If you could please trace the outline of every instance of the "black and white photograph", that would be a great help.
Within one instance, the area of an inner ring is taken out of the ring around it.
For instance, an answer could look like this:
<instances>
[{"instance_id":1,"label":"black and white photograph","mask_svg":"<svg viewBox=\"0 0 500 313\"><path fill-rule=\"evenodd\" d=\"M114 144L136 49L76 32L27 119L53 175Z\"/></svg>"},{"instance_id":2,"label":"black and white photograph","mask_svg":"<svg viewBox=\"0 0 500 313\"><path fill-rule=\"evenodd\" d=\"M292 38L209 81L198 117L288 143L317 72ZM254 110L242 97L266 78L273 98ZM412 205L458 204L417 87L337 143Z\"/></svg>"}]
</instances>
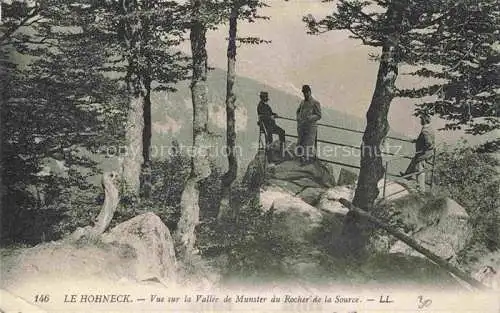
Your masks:
<instances>
[{"instance_id":1,"label":"black and white photograph","mask_svg":"<svg viewBox=\"0 0 500 313\"><path fill-rule=\"evenodd\" d=\"M168 313L281 312L341 313L380 312L500 312L500 9L498 0L0 0L0 313L164 312Z\"/></svg>"}]
</instances>

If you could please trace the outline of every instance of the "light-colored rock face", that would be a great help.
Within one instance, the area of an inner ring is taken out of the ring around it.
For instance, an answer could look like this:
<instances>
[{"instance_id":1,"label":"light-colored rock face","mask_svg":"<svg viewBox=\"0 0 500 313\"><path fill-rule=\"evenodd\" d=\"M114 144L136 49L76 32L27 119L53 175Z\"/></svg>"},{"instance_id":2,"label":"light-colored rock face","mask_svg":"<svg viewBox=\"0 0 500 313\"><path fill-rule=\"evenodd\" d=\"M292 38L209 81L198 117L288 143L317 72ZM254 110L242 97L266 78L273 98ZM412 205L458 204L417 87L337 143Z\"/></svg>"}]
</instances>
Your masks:
<instances>
[{"instance_id":1,"label":"light-colored rock face","mask_svg":"<svg viewBox=\"0 0 500 313\"><path fill-rule=\"evenodd\" d=\"M261 190L260 196L260 203L263 210L268 211L272 209L275 217L276 217L276 227L283 229L283 232L289 234L295 241L302 242L319 227L322 220L322 213L315 207L310 205L298 197L279 187L274 186Z\"/></svg>"},{"instance_id":2,"label":"light-colored rock face","mask_svg":"<svg viewBox=\"0 0 500 313\"><path fill-rule=\"evenodd\" d=\"M13 290L20 286L44 279L61 281L96 280L103 280L115 282L123 278L133 281L154 280L164 283L172 283L176 278L176 262L173 242L168 229L162 222L160 218L152 213L146 213L118 225L109 232L88 241L75 242L68 240L46 243L22 251L9 265L2 269L2 287L7 287Z\"/></svg>"},{"instance_id":3,"label":"light-colored rock face","mask_svg":"<svg viewBox=\"0 0 500 313\"><path fill-rule=\"evenodd\" d=\"M322 210L330 212L335 214L346 215L349 210L340 203L337 199L343 198L351 201L354 196L354 186L339 186L335 187L329 189L322 195L317 207Z\"/></svg>"},{"instance_id":4,"label":"light-colored rock face","mask_svg":"<svg viewBox=\"0 0 500 313\"><path fill-rule=\"evenodd\" d=\"M176 268L176 263L174 245L171 235L167 227L163 223L159 217L152 213L145 213L118 225L107 234L103 235L103 241L109 243L115 244L117 243L131 246L136 256L134 261L135 277L139 280L157 279L162 280L170 280L174 279Z\"/></svg>"},{"instance_id":5,"label":"light-colored rock face","mask_svg":"<svg viewBox=\"0 0 500 313\"><path fill-rule=\"evenodd\" d=\"M413 216L413 222L419 226L411 236L419 242L423 246L442 258L448 260L453 261L459 251L463 250L471 237L472 233L472 229L469 223L469 218L464 208L450 198L443 198L441 199L434 199L431 201L423 202L423 204ZM418 256L423 256L399 240L390 248L390 253L401 253Z\"/></svg>"}]
</instances>

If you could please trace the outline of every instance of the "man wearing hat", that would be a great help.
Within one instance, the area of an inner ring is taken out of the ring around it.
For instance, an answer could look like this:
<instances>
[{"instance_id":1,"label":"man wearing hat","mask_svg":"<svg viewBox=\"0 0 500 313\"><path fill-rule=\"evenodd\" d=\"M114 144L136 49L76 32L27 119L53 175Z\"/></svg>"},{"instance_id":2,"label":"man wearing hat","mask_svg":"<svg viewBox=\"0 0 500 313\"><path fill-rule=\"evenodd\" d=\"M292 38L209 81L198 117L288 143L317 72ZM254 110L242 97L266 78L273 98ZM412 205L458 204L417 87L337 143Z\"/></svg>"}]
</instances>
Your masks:
<instances>
[{"instance_id":1,"label":"man wearing hat","mask_svg":"<svg viewBox=\"0 0 500 313\"><path fill-rule=\"evenodd\" d=\"M405 172L399 173L403 176L408 175L411 173L417 173L417 179L419 187L421 191L425 191L425 172L419 173L425 170L427 164L433 156L435 141L435 136L433 131L430 125L430 117L422 115L420 118L421 127L422 125L421 131L417 139L413 141L416 146L416 152L414 157Z\"/></svg>"},{"instance_id":2,"label":"man wearing hat","mask_svg":"<svg viewBox=\"0 0 500 313\"><path fill-rule=\"evenodd\" d=\"M313 153L317 132L317 121L321 119L321 107L319 102L312 97L311 93L311 89L309 85L304 85L302 88L304 98L301 102L297 111L297 118L298 148L302 150L297 152L301 157L301 163L306 164L311 163L313 159Z\"/></svg>"},{"instance_id":3,"label":"man wearing hat","mask_svg":"<svg viewBox=\"0 0 500 313\"><path fill-rule=\"evenodd\" d=\"M269 97L268 92L261 91L259 97L260 95L260 100L258 104L257 110L259 118L259 124L261 128L265 130L266 136L266 146L269 146L273 141L273 134L278 134L280 143L280 149L283 149L285 141L285 131L276 124L275 119L278 115L274 113L268 103Z\"/></svg>"}]
</instances>

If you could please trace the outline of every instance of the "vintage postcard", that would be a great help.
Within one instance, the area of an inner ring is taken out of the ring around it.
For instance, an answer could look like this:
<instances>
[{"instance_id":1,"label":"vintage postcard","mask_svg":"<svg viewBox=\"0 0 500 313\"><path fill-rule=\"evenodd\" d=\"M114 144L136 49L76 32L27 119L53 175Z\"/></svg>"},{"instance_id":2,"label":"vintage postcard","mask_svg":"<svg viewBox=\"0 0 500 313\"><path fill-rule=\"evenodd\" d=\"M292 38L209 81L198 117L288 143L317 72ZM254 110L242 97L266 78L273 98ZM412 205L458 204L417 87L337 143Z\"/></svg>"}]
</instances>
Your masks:
<instances>
[{"instance_id":1,"label":"vintage postcard","mask_svg":"<svg viewBox=\"0 0 500 313\"><path fill-rule=\"evenodd\" d=\"M499 115L500 8L495 0L184 0L0 0L1 199L0 282L0 312L314 312L337 313L372 312L500 312L500 236Z\"/></svg>"}]
</instances>

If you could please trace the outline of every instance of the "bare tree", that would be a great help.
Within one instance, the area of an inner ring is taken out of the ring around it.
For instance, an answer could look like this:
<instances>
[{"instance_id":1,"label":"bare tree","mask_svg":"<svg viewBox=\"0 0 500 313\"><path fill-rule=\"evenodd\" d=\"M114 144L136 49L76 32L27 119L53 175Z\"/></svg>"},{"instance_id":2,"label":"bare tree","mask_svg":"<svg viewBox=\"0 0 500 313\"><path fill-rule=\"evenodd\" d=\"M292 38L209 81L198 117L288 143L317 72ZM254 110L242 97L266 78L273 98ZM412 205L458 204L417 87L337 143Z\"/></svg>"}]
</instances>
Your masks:
<instances>
[{"instance_id":1,"label":"bare tree","mask_svg":"<svg viewBox=\"0 0 500 313\"><path fill-rule=\"evenodd\" d=\"M208 177L211 173L210 151L209 147L212 142L208 127L208 123L207 74L207 62L206 39L207 25L205 11L206 0L190 0L191 14L190 36L192 57L192 74L191 89L193 109L193 150L191 164L191 172L186 182L181 198L181 215L177 230L176 236L180 249L181 254L187 255L195 251L194 247L196 238L195 232L195 228L199 221L199 181Z\"/></svg>"}]
</instances>

